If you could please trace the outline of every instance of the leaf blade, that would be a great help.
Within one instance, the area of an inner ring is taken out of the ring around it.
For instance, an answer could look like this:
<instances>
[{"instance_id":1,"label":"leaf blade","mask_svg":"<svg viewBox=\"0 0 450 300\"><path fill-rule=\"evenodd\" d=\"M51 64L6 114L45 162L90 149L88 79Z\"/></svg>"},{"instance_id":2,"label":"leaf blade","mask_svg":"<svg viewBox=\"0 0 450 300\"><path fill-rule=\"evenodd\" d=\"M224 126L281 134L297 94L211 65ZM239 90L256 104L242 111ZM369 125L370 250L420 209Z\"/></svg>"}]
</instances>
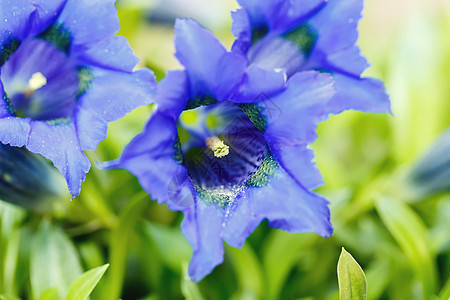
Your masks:
<instances>
[{"instance_id":1,"label":"leaf blade","mask_svg":"<svg viewBox=\"0 0 450 300\"><path fill-rule=\"evenodd\" d=\"M70 287L65 299L68 300L83 300L87 299L106 271L110 264L106 264L93 269L92 269L84 273L74 281Z\"/></svg>"},{"instance_id":2,"label":"leaf blade","mask_svg":"<svg viewBox=\"0 0 450 300\"><path fill-rule=\"evenodd\" d=\"M364 273L362 269L353 257L343 247L338 263L337 272L338 276L339 290L340 300L365 300L367 296L367 287L366 278Z\"/></svg>"}]
</instances>

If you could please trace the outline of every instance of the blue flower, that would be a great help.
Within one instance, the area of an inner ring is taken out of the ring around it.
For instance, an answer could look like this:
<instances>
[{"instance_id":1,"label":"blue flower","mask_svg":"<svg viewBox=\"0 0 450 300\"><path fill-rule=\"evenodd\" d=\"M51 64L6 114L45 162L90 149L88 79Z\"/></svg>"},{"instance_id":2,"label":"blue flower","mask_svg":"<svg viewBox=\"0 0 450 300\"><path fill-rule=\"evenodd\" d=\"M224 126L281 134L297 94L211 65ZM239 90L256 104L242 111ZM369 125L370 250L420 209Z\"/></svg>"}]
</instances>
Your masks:
<instances>
[{"instance_id":1,"label":"blue flower","mask_svg":"<svg viewBox=\"0 0 450 300\"><path fill-rule=\"evenodd\" d=\"M358 37L357 26L363 6L363 0L300 0L296 1L288 0L237 0L243 7L232 13L233 21L232 31L237 39L233 46L233 51L243 53L248 56L251 63L265 69L282 69L290 76L298 71L315 70L332 74L335 82L336 93L328 107L329 112L335 114L348 109L352 109L367 112L390 112L390 102L382 82L373 78L362 78L361 74L369 65L366 59L360 54L360 50L355 44Z\"/></svg>"},{"instance_id":2,"label":"blue flower","mask_svg":"<svg viewBox=\"0 0 450 300\"><path fill-rule=\"evenodd\" d=\"M152 72L148 70L132 71L138 60L133 54L125 38L113 35L119 30L119 25L114 0L1 0L0 8L0 142L18 147L25 146L29 151L39 154L52 161L54 165L65 177L71 194L75 196L80 193L81 185L90 167L90 162L82 150L95 150L98 143L107 136L107 123L119 119L135 108L149 103L154 98L155 82Z\"/></svg>"},{"instance_id":3,"label":"blue flower","mask_svg":"<svg viewBox=\"0 0 450 300\"><path fill-rule=\"evenodd\" d=\"M249 66L247 58L239 53L228 52L212 34L192 20L178 20L175 25L176 56L186 70L169 71L158 87L156 97L157 107L143 131L127 146L119 159L105 164L104 168L124 168L136 176L145 190L161 203L166 203L170 209L182 211L185 215L182 225L183 232L194 250L188 273L194 281L199 281L223 261L223 240L234 247L241 247L245 240L261 221L267 219L270 226L297 233L304 232L315 232L327 238L332 232L327 200L309 191L322 183L320 175L312 162L313 152L306 146L316 139L315 129L319 122L327 118L326 106L334 94L332 76L313 71L295 74L287 81L283 72L262 69L255 65Z\"/></svg>"}]
</instances>

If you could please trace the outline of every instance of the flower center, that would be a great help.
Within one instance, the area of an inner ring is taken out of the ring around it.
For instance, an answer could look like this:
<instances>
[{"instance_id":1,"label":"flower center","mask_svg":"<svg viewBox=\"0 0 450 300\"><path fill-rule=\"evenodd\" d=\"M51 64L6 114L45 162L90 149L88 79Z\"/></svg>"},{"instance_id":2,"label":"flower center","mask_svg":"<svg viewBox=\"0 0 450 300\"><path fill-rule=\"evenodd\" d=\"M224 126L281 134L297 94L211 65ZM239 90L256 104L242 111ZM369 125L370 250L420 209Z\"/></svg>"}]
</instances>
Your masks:
<instances>
[{"instance_id":1,"label":"flower center","mask_svg":"<svg viewBox=\"0 0 450 300\"><path fill-rule=\"evenodd\" d=\"M269 152L269 148L262 132L258 130L247 115L233 102L223 101L218 103L189 110L183 112L178 121L178 132L183 163L198 193L204 201L211 202L224 206L235 198L248 184L252 184L251 177L258 172Z\"/></svg>"},{"instance_id":2,"label":"flower center","mask_svg":"<svg viewBox=\"0 0 450 300\"><path fill-rule=\"evenodd\" d=\"M41 88L47 84L47 79L41 72L37 72L33 74L29 80L26 88L24 93L27 97L31 97L34 93L37 90Z\"/></svg>"},{"instance_id":3,"label":"flower center","mask_svg":"<svg viewBox=\"0 0 450 300\"><path fill-rule=\"evenodd\" d=\"M78 69L74 60L64 52L48 41L41 39L34 38L23 41L18 48L9 58L1 68L0 78L3 85L6 96L9 101L11 113L16 117L29 118L42 121L60 119L65 119L71 117L76 104L77 94L79 88Z\"/></svg>"},{"instance_id":4,"label":"flower center","mask_svg":"<svg viewBox=\"0 0 450 300\"><path fill-rule=\"evenodd\" d=\"M206 144L213 152L215 157L221 158L229 154L229 146L227 145L221 140L214 136L215 137L207 138L206 140Z\"/></svg>"}]
</instances>

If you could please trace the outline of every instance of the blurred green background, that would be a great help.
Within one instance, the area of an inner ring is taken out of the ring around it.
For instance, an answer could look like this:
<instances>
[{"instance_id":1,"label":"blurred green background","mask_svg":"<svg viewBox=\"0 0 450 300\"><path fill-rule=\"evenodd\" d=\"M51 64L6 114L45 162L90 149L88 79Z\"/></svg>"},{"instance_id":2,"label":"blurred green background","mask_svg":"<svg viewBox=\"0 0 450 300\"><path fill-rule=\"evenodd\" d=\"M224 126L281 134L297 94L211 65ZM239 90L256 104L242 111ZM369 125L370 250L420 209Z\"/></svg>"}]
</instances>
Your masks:
<instances>
[{"instance_id":1,"label":"blurred green background","mask_svg":"<svg viewBox=\"0 0 450 300\"><path fill-rule=\"evenodd\" d=\"M361 265L367 275L368 299L450 299L450 192L431 193L423 186L408 180L415 165L426 154L438 136L450 126L450 1L367 0L360 28L360 47L373 65L365 74L383 79L391 98L394 115L346 112L320 124L318 141L312 146L316 152L316 161L327 184L316 191L329 199L335 231L331 238L325 239L313 234L290 234L261 224L240 250L226 246L225 262L197 285L189 281L185 273L192 249L182 235L179 226L183 216L149 200L134 177L125 171L102 171L93 166L79 196L71 201L70 197L53 205L46 214L35 213L0 201L0 299L57 299L64 296L73 281L85 271L109 263L109 268L91 295L91 299L324 299L338 299L336 268L341 247L345 247ZM136 54L142 59L141 66L151 67L160 80L166 70L180 67L174 57L172 16L192 16L216 34L228 48L232 43L230 10L237 8L237 4L227 0L158 1L124 0L117 3L122 30L118 33L128 38ZM87 153L92 162L117 158L125 145L142 129L151 112L152 106L141 108L110 126L108 138L100 144L97 151Z\"/></svg>"}]
</instances>

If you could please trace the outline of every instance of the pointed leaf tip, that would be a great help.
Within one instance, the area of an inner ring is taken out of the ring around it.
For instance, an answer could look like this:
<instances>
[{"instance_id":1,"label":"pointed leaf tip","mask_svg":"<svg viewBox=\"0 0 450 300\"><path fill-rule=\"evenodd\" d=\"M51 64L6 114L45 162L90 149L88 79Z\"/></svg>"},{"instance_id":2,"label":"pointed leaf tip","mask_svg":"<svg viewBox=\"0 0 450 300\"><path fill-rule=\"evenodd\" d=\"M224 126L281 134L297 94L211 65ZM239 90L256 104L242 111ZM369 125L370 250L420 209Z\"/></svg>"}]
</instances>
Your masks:
<instances>
[{"instance_id":1,"label":"pointed leaf tip","mask_svg":"<svg viewBox=\"0 0 450 300\"><path fill-rule=\"evenodd\" d=\"M366 300L366 278L364 272L354 258L343 247L338 263L337 272L338 276L340 300Z\"/></svg>"}]
</instances>

